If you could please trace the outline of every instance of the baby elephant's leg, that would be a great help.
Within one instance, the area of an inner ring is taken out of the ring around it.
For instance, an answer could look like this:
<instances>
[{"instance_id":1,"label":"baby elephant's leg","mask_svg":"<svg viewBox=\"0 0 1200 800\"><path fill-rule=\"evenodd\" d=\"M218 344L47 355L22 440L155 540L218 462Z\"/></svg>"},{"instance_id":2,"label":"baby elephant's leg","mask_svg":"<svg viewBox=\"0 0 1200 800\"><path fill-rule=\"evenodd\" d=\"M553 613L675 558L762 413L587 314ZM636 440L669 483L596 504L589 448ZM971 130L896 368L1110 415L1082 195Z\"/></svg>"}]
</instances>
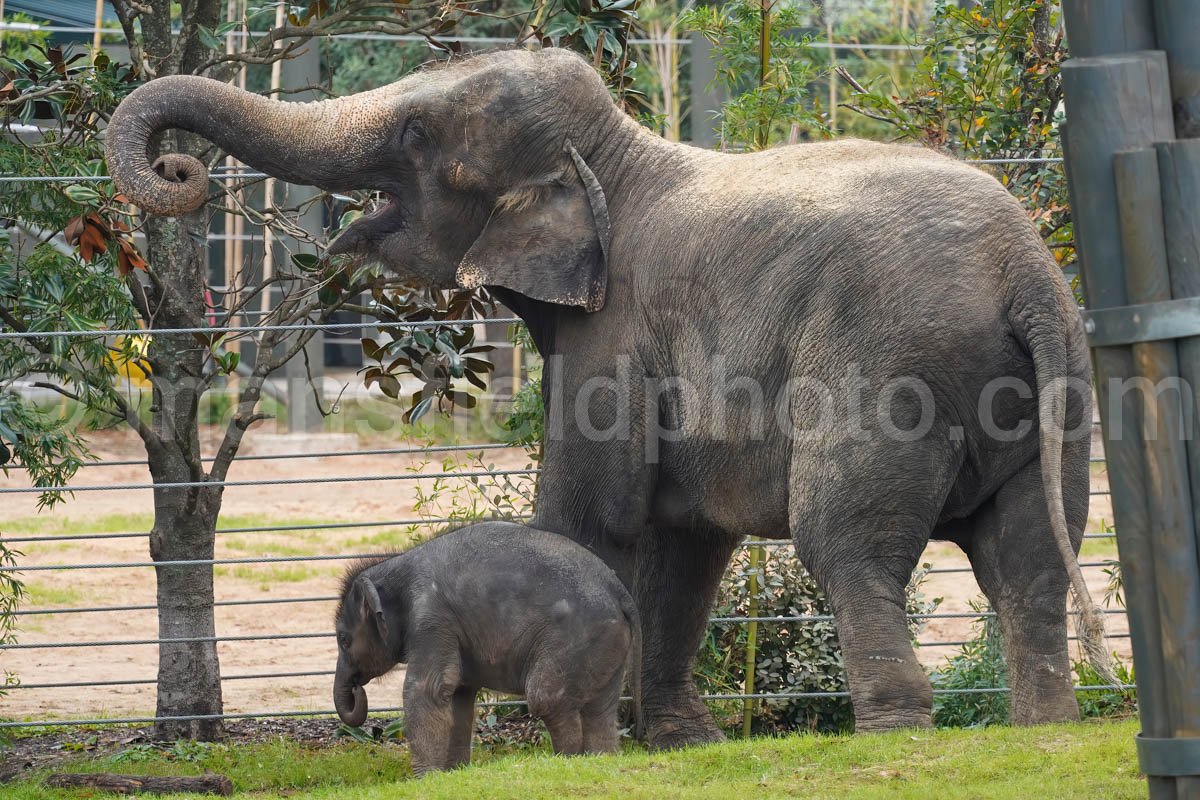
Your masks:
<instances>
[{"instance_id":1,"label":"baby elephant's leg","mask_svg":"<svg viewBox=\"0 0 1200 800\"><path fill-rule=\"evenodd\" d=\"M578 709L557 709L552 712L541 716L549 732L554 752L561 755L578 755L584 752L581 719Z\"/></svg>"},{"instance_id":2,"label":"baby elephant's leg","mask_svg":"<svg viewBox=\"0 0 1200 800\"><path fill-rule=\"evenodd\" d=\"M548 729L555 754L576 755L583 753L583 732L578 698L573 696L566 686L563 671L557 664L544 659L530 669L526 682L526 698L530 714L542 720Z\"/></svg>"},{"instance_id":3,"label":"baby elephant's leg","mask_svg":"<svg viewBox=\"0 0 1200 800\"><path fill-rule=\"evenodd\" d=\"M621 691L624 681L624 672L622 668L606 688L582 708L581 715L583 740L582 745L584 753L592 754L618 752L619 746L618 712Z\"/></svg>"},{"instance_id":4,"label":"baby elephant's leg","mask_svg":"<svg viewBox=\"0 0 1200 800\"><path fill-rule=\"evenodd\" d=\"M418 665L410 664L405 678L404 697L405 727L414 773L419 776L427 771L448 769L469 760L470 728L464 724L467 705L473 706L474 693L463 692L443 675L431 675ZM462 739L464 727L467 735L465 750Z\"/></svg>"},{"instance_id":5,"label":"baby elephant's leg","mask_svg":"<svg viewBox=\"0 0 1200 800\"><path fill-rule=\"evenodd\" d=\"M452 768L470 763L472 741L475 725L475 704L477 693L475 688L461 687L455 693L451 702L452 725L449 744L447 768Z\"/></svg>"}]
</instances>

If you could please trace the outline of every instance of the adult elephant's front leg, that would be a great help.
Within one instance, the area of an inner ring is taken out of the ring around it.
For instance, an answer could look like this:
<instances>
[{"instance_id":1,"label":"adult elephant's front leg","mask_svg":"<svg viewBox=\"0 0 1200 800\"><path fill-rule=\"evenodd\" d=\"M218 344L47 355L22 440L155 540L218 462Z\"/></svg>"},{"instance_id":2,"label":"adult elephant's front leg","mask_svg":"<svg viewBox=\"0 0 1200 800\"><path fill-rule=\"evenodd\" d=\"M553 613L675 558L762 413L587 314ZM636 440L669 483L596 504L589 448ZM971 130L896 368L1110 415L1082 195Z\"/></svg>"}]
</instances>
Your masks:
<instances>
[{"instance_id":1,"label":"adult elephant's front leg","mask_svg":"<svg viewBox=\"0 0 1200 800\"><path fill-rule=\"evenodd\" d=\"M546 359L543 376L543 400L547 411L543 460L532 526L565 535L593 550L614 570L629 589L633 591L636 548L647 525L657 466L654 449L647 446L650 437L656 435L657 407L654 398L647 396L645 370L634 357L573 352L571 358L555 354ZM599 334L571 343L575 351L597 347L603 338Z\"/></svg>"},{"instance_id":2,"label":"adult elephant's front leg","mask_svg":"<svg viewBox=\"0 0 1200 800\"><path fill-rule=\"evenodd\" d=\"M636 589L643 636L642 709L648 743L655 748L673 748L719 741L725 739L701 700L694 679L694 664L720 582L737 542L736 538L676 529L649 529L639 542Z\"/></svg>"}]
</instances>

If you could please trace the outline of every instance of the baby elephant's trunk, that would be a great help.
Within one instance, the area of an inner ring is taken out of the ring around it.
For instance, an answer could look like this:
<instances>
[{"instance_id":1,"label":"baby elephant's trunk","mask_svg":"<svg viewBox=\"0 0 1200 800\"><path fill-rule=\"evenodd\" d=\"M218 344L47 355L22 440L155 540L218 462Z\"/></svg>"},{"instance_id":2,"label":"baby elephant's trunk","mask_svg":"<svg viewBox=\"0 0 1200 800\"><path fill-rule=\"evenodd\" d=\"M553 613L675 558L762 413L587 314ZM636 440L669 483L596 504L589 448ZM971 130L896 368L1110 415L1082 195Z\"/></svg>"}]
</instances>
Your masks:
<instances>
[{"instance_id":1,"label":"baby elephant's trunk","mask_svg":"<svg viewBox=\"0 0 1200 800\"><path fill-rule=\"evenodd\" d=\"M351 727L361 726L365 722L368 712L368 704L365 692L362 687L352 683L344 668L339 664L335 677L333 697L335 708L342 722Z\"/></svg>"}]
</instances>

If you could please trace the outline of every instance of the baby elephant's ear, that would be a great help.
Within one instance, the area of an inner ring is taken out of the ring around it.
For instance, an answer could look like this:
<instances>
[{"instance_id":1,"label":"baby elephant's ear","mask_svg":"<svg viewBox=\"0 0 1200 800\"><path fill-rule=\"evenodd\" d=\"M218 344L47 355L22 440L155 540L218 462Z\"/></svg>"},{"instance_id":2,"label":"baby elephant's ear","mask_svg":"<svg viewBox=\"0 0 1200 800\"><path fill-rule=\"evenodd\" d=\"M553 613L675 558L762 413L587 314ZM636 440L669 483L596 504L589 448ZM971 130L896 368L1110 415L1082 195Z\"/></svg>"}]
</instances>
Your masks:
<instances>
[{"instance_id":1,"label":"baby elephant's ear","mask_svg":"<svg viewBox=\"0 0 1200 800\"><path fill-rule=\"evenodd\" d=\"M357 582L362 600L361 614L364 622L371 620L376 625L381 637L386 638L387 632L387 627L378 592L376 587L372 581L364 575L359 577Z\"/></svg>"},{"instance_id":2,"label":"baby elephant's ear","mask_svg":"<svg viewBox=\"0 0 1200 800\"><path fill-rule=\"evenodd\" d=\"M579 153L568 142L561 172L531 182L511 190L499 198L484 230L464 256L457 270L457 282L465 288L500 286L534 299L596 311L604 306L607 276L607 261L611 232L606 202L601 186Z\"/></svg>"}]
</instances>

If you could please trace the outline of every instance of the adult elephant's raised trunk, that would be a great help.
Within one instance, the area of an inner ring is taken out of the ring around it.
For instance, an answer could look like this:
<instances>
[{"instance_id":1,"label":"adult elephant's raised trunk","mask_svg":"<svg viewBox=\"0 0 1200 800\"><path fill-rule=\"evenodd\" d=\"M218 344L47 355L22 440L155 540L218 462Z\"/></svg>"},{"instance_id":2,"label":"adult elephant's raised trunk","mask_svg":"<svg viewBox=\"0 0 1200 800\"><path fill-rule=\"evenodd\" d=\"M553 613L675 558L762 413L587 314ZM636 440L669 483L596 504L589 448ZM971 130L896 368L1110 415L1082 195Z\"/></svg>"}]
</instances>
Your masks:
<instances>
[{"instance_id":1,"label":"adult elephant's raised trunk","mask_svg":"<svg viewBox=\"0 0 1200 800\"><path fill-rule=\"evenodd\" d=\"M113 113L106 136L106 159L115 182L131 201L150 213L175 216L199 208L208 193L206 166L190 155L170 154L157 163L151 146L154 135L168 128L180 128L199 134L248 165L288 182L318 186L332 191L370 186L369 171L377 165L398 128L400 86L396 84L345 98L311 103L293 103L273 101L214 80L195 76L174 76L157 79L132 92Z\"/></svg>"},{"instance_id":2,"label":"adult elephant's raised trunk","mask_svg":"<svg viewBox=\"0 0 1200 800\"><path fill-rule=\"evenodd\" d=\"M365 692L361 686L355 684L339 659L339 663L336 671L333 692L335 709L343 723L351 727L356 727L361 725L365 722L368 711L368 704Z\"/></svg>"}]
</instances>

